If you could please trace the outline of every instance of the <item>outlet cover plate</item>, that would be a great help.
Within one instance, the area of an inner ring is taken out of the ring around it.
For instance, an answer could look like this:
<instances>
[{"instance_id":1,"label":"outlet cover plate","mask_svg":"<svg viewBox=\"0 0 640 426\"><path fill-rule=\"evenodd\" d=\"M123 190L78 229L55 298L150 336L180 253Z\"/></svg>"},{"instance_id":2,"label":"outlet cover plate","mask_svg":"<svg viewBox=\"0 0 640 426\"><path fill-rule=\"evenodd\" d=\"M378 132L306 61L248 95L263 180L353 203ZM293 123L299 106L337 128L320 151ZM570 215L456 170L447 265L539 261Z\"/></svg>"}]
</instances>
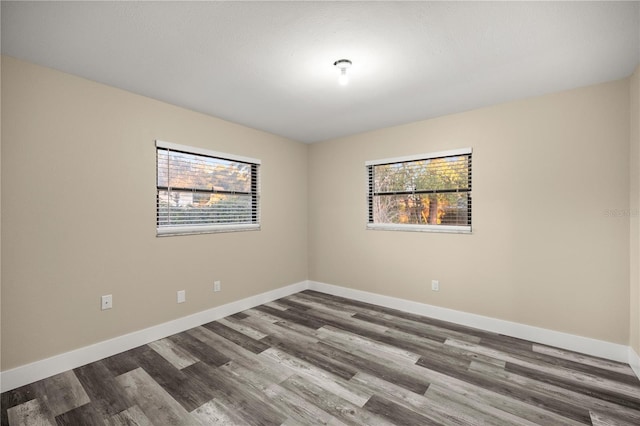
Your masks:
<instances>
[{"instance_id":1,"label":"outlet cover plate","mask_svg":"<svg viewBox=\"0 0 640 426\"><path fill-rule=\"evenodd\" d=\"M113 307L112 300L112 295L105 295L101 297L101 310L107 310L112 308Z\"/></svg>"}]
</instances>

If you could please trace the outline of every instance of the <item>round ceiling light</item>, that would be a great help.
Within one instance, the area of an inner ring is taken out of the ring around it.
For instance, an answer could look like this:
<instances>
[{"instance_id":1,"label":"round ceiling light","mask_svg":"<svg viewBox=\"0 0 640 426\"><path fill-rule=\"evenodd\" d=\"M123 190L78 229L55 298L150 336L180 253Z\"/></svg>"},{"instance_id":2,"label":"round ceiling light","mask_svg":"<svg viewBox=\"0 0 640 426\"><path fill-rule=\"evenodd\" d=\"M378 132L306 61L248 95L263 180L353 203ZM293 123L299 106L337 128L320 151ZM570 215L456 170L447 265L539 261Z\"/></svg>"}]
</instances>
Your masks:
<instances>
[{"instance_id":1,"label":"round ceiling light","mask_svg":"<svg viewBox=\"0 0 640 426\"><path fill-rule=\"evenodd\" d=\"M340 85L344 85L348 84L348 80L347 71L352 65L351 61L347 59L341 59L334 62L334 66L335 66L340 69L340 73L339 80Z\"/></svg>"}]
</instances>

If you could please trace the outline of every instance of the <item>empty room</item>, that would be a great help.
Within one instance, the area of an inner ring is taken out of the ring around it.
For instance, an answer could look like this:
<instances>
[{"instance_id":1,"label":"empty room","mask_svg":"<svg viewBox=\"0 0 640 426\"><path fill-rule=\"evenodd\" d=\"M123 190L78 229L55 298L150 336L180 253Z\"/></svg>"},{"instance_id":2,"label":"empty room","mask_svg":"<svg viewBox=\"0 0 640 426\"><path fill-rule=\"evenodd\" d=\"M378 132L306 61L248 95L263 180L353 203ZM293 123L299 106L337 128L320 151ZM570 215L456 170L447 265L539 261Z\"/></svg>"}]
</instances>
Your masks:
<instances>
[{"instance_id":1,"label":"empty room","mask_svg":"<svg viewBox=\"0 0 640 426\"><path fill-rule=\"evenodd\" d=\"M1 1L0 273L0 423L4 426L53 425L367 425L640 425L640 1L596 2L104 1Z\"/></svg>"}]
</instances>

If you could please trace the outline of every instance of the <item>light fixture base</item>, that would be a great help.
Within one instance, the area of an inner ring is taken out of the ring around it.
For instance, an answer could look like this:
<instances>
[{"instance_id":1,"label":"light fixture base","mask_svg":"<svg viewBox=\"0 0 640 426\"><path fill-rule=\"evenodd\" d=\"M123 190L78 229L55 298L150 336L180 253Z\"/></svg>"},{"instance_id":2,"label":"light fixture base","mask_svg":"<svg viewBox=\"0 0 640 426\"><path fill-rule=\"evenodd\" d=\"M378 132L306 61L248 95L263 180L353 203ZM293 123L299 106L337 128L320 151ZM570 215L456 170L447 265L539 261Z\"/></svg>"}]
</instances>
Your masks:
<instances>
[{"instance_id":1,"label":"light fixture base","mask_svg":"<svg viewBox=\"0 0 640 426\"><path fill-rule=\"evenodd\" d=\"M343 69L347 69L351 67L353 62L347 59L341 59L334 62L334 66L335 66L342 70Z\"/></svg>"}]
</instances>

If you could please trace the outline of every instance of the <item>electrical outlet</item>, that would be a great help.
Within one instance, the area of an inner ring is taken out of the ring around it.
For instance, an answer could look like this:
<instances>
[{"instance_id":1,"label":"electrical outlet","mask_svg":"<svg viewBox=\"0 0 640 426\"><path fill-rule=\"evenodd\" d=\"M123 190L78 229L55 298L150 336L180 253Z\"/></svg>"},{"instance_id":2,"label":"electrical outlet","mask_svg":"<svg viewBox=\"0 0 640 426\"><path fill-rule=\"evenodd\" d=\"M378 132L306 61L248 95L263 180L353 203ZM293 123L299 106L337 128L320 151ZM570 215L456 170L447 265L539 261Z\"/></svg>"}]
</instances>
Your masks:
<instances>
[{"instance_id":1,"label":"electrical outlet","mask_svg":"<svg viewBox=\"0 0 640 426\"><path fill-rule=\"evenodd\" d=\"M112 295L105 295L101 297L101 310L106 310L111 309L113 305L112 302Z\"/></svg>"},{"instance_id":2,"label":"electrical outlet","mask_svg":"<svg viewBox=\"0 0 640 426\"><path fill-rule=\"evenodd\" d=\"M218 292L221 291L221 281L217 280L215 281L214 282L214 292Z\"/></svg>"},{"instance_id":3,"label":"electrical outlet","mask_svg":"<svg viewBox=\"0 0 640 426\"><path fill-rule=\"evenodd\" d=\"M186 299L186 291L184 290L182 290L177 292L177 303L184 303Z\"/></svg>"},{"instance_id":4,"label":"electrical outlet","mask_svg":"<svg viewBox=\"0 0 640 426\"><path fill-rule=\"evenodd\" d=\"M431 285L432 291L439 291L439 281L437 280L432 280Z\"/></svg>"}]
</instances>

